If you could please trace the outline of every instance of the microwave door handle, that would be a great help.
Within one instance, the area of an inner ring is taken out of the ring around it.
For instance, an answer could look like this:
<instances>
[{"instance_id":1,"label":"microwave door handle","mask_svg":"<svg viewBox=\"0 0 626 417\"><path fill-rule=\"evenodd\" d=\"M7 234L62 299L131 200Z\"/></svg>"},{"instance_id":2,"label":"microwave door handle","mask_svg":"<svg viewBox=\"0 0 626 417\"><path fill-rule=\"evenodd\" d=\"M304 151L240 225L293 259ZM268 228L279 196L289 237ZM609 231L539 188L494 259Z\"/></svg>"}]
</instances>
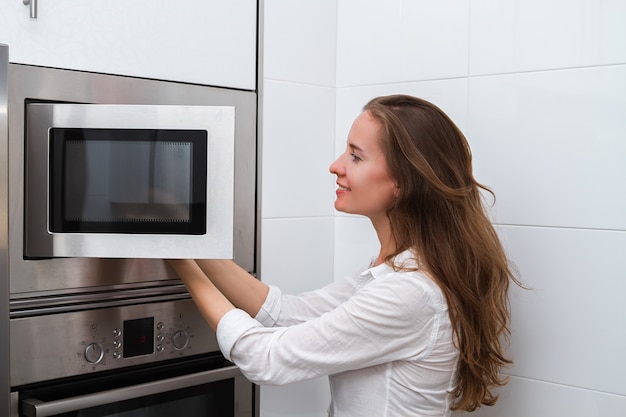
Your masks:
<instances>
[{"instance_id":1,"label":"microwave door handle","mask_svg":"<svg viewBox=\"0 0 626 417\"><path fill-rule=\"evenodd\" d=\"M223 368L217 369L186 375L115 389L67 398L48 402L44 402L34 398L28 398L21 401L23 416L28 417L44 417L82 410L88 408L170 391L242 376L241 372L235 365Z\"/></svg>"}]
</instances>

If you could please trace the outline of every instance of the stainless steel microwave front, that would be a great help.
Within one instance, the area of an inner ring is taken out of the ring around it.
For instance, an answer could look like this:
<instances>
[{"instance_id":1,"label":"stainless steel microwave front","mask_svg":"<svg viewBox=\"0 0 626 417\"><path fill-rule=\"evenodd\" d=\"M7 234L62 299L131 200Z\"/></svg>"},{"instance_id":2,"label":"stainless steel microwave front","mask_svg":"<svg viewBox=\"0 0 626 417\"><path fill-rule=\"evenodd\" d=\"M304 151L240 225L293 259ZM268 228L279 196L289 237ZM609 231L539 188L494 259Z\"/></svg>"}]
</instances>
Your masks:
<instances>
[{"instance_id":1,"label":"stainless steel microwave front","mask_svg":"<svg viewBox=\"0 0 626 417\"><path fill-rule=\"evenodd\" d=\"M24 256L29 258L83 257L120 258L233 258L235 108L230 106L133 105L46 103L36 102L26 105L25 192L25 236Z\"/></svg>"}]
</instances>

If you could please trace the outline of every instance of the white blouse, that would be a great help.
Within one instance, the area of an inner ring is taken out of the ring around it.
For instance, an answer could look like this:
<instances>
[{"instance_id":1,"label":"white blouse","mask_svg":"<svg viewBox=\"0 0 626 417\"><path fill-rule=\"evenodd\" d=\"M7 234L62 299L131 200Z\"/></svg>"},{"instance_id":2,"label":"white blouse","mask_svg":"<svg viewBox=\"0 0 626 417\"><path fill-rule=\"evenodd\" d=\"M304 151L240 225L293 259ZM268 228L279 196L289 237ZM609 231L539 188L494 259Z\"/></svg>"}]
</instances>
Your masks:
<instances>
[{"instance_id":1,"label":"white blouse","mask_svg":"<svg viewBox=\"0 0 626 417\"><path fill-rule=\"evenodd\" d=\"M445 298L437 285L422 272L397 272L384 263L366 270L357 277L335 282L321 289L296 296L282 294L278 288L271 286L267 299L255 319L239 309L229 311L219 323L217 331L218 342L225 357L235 363L246 377L256 384L285 384L324 375L329 375L332 401L329 408L329 416L342 417L449 416L453 398L450 392L455 388L458 351L452 340L452 329ZM408 252L398 256L399 261L411 262Z\"/></svg>"}]
</instances>

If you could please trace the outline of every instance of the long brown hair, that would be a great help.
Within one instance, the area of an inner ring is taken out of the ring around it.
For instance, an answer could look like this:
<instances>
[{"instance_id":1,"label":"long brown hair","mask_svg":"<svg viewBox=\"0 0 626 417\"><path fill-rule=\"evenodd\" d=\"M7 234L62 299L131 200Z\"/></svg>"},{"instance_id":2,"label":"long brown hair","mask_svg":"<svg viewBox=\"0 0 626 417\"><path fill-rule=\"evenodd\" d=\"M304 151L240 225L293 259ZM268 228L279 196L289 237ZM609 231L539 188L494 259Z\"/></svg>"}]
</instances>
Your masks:
<instances>
[{"instance_id":1,"label":"long brown hair","mask_svg":"<svg viewBox=\"0 0 626 417\"><path fill-rule=\"evenodd\" d=\"M397 181L398 196L387 214L390 220L392 233L396 243L396 251L385 259L398 270L403 266L393 265L393 256L411 248L418 257L418 263L426 269L438 283L446 297L454 330L455 343L460 353L454 409L472 411L483 405L494 405L498 397L491 390L508 382L499 371L512 362L504 353L509 337L509 321L508 288L511 281L520 284L483 206L481 189L494 196L488 188L475 180L472 173L472 158L469 145L463 134L444 112L430 102L410 96L396 95L374 98L363 108L382 125L381 145L393 178Z\"/></svg>"}]
</instances>

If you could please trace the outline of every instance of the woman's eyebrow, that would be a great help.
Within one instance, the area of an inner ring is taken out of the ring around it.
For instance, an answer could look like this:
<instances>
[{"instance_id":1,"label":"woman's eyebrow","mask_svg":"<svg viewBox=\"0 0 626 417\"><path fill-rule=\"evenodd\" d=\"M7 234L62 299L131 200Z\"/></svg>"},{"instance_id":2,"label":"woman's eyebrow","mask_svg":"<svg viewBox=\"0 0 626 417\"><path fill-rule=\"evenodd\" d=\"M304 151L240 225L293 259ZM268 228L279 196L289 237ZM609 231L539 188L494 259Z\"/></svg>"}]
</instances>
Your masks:
<instances>
[{"instance_id":1,"label":"woman's eyebrow","mask_svg":"<svg viewBox=\"0 0 626 417\"><path fill-rule=\"evenodd\" d=\"M363 152L364 150L360 147L359 146L352 143L348 143L348 146L353 150L360 151L358 152Z\"/></svg>"}]
</instances>

